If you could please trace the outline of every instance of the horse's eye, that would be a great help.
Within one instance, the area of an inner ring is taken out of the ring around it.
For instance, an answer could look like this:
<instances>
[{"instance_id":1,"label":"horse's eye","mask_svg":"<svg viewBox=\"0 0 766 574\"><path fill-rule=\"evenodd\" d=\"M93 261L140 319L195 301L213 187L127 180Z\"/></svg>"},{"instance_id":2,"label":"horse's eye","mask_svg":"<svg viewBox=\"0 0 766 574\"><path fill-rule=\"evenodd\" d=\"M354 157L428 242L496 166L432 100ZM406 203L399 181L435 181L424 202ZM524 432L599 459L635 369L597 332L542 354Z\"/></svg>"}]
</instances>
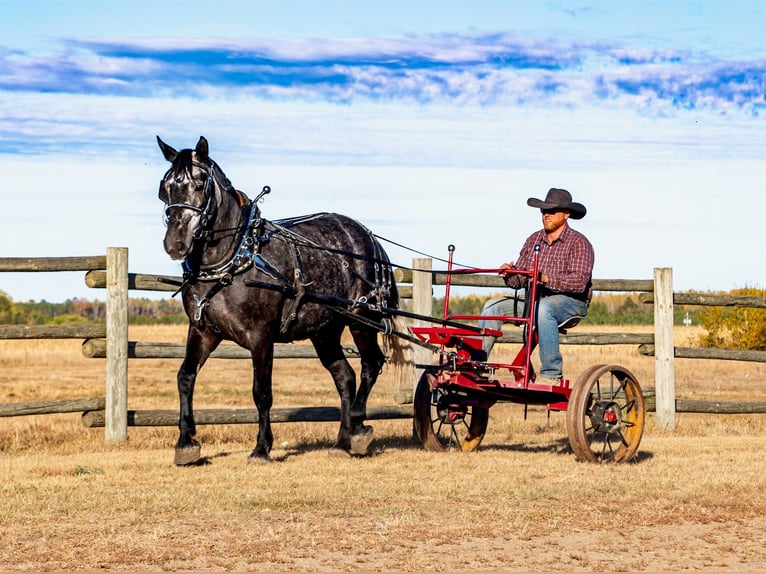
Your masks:
<instances>
[{"instance_id":1,"label":"horse's eye","mask_svg":"<svg viewBox=\"0 0 766 574\"><path fill-rule=\"evenodd\" d=\"M180 183L184 181L185 177L185 175L183 172L179 172L178 174L177 172L175 179L176 183Z\"/></svg>"}]
</instances>

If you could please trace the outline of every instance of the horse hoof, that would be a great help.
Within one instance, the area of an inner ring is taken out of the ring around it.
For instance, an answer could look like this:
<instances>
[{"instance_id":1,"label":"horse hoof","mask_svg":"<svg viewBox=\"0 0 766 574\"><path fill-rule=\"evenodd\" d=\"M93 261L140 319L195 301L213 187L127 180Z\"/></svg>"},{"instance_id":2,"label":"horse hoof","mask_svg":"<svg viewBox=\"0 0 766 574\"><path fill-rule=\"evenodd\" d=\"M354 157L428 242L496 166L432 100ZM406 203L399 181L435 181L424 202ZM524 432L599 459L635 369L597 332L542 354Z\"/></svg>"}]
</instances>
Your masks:
<instances>
[{"instance_id":1,"label":"horse hoof","mask_svg":"<svg viewBox=\"0 0 766 574\"><path fill-rule=\"evenodd\" d=\"M192 444L194 445L175 449L174 464L177 466L184 466L196 464L200 460L201 454L201 448L199 444Z\"/></svg>"},{"instance_id":2,"label":"horse hoof","mask_svg":"<svg viewBox=\"0 0 766 574\"><path fill-rule=\"evenodd\" d=\"M258 455L250 454L247 460L247 465L253 464L262 465L267 464L272 462L271 458L268 454L264 455Z\"/></svg>"},{"instance_id":3,"label":"horse hoof","mask_svg":"<svg viewBox=\"0 0 766 574\"><path fill-rule=\"evenodd\" d=\"M347 459L351 458L351 454L347 451L341 448L337 447L331 447L328 452L328 456L332 458Z\"/></svg>"},{"instance_id":4,"label":"horse hoof","mask_svg":"<svg viewBox=\"0 0 766 574\"><path fill-rule=\"evenodd\" d=\"M351 453L360 456L367 456L369 453L369 449L374 437L373 427L369 426L364 426L361 431L351 436L350 442L351 446Z\"/></svg>"}]
</instances>

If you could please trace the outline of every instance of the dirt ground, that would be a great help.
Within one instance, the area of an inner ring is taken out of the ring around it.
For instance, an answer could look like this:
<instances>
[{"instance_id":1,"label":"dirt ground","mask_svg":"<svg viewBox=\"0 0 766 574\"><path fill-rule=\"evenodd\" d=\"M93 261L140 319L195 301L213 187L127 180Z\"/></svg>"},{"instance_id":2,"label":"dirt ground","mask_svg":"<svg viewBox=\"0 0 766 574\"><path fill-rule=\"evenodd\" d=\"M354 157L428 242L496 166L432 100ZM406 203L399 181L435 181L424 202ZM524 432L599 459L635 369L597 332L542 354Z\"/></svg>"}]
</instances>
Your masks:
<instances>
[{"instance_id":1,"label":"dirt ground","mask_svg":"<svg viewBox=\"0 0 766 574\"><path fill-rule=\"evenodd\" d=\"M274 462L265 466L246 463L256 432L252 425L212 425L199 427L205 464L184 469L172 465L175 428L130 428L127 443L105 444L102 429L83 428L78 414L0 418L0 571L293 572L611 571L616 572L694 571L766 572L766 415L679 415L676 429L658 429L650 412L637 460L625 465L600 465L577 462L569 449L563 416L532 410L526 419L517 404L493 406L486 438L476 453L429 453L413 440L410 420L376 421L373 456L346 460L327 457L337 429L336 423L275 424ZM71 347L0 342L0 403L103 394L103 363L71 355ZM676 377L679 396L720 400L765 400L766 366L746 363L679 360ZM275 406L337 404L337 396L313 360L281 365L275 378ZM197 394L196 408L250 407L247 363L221 360L206 366ZM130 408L175 408L175 360L147 360L130 363ZM651 382L652 361L633 353L620 358L642 380ZM588 364L609 361L610 349L599 349L568 358L575 371ZM390 404L395 388L385 376L370 403Z\"/></svg>"},{"instance_id":2,"label":"dirt ground","mask_svg":"<svg viewBox=\"0 0 766 574\"><path fill-rule=\"evenodd\" d=\"M571 571L766 571L766 474L766 441L761 433L743 434L743 420L704 436L674 436L648 431L636 462L624 465L596 465L574 461L558 421L546 430L539 418L528 425L493 419L486 444L472 454L427 453L411 441L403 421L376 424L376 451L369 459L337 460L326 456L334 426L308 437L288 438L284 425L276 428L277 440L282 440L270 466L246 464L252 441L243 427L241 436L229 437L211 428L201 434L206 465L182 469L172 466L172 431L134 439L147 445L101 446L97 435L91 446L1 457L0 466L3 478L0 527L0 571L256 571L326 572Z\"/></svg>"}]
</instances>

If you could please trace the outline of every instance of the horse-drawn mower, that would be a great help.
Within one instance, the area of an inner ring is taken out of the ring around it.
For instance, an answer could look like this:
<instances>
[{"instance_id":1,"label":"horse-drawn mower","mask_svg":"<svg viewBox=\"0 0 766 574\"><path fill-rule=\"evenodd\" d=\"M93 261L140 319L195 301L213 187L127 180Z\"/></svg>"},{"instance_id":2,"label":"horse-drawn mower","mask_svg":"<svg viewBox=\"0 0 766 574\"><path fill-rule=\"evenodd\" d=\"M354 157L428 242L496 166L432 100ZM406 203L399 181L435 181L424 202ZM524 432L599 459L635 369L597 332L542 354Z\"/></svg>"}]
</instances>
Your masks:
<instances>
[{"instance_id":1,"label":"horse-drawn mower","mask_svg":"<svg viewBox=\"0 0 766 574\"><path fill-rule=\"evenodd\" d=\"M451 275L458 273L499 273L496 269L452 270L452 255L454 248L450 246L443 320L429 327L411 327L412 333L437 352L434 364L417 366L424 369L414 392L414 416L417 435L425 448L434 451L471 451L479 446L487 430L490 408L501 401L525 405L541 405L552 411L566 411L566 424L571 447L578 460L597 462L628 462L636 455L643 433L645 414L645 404L639 383L630 371L618 365L599 364L586 369L572 385L565 377L556 385L538 383L530 360L538 341L535 324L536 302L539 295L537 256L532 270L503 270L527 277L527 306L523 317L508 316L448 315ZM523 328L523 341L514 359L510 363L489 361L481 347L484 336L502 337L502 331L460 323L460 321L491 320L517 324ZM572 323L560 326L561 330L572 327Z\"/></svg>"}]
</instances>

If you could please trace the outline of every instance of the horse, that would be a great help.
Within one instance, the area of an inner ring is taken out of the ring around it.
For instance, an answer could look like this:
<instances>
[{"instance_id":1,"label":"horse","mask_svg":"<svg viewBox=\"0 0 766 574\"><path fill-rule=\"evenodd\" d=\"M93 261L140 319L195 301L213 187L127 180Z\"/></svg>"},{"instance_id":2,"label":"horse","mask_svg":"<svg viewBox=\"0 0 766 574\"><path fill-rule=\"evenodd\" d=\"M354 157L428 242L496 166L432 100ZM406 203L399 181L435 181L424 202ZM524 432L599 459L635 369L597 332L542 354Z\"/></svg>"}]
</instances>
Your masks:
<instances>
[{"instance_id":1,"label":"horse","mask_svg":"<svg viewBox=\"0 0 766 574\"><path fill-rule=\"evenodd\" d=\"M160 182L159 198L165 205L164 249L171 259L182 261L183 277L178 287L189 322L185 356L177 374L180 411L174 463L180 466L204 463L195 429L193 394L197 374L222 340L233 341L250 352L253 366L252 395L258 415L258 438L247 462L269 462L273 441L270 417L272 403L272 372L275 344L310 339L323 367L330 373L340 398L340 424L337 438L328 453L336 457L369 456L374 430L365 424L367 399L387 359L378 343L378 332L388 336L392 357L404 350L393 330L399 298L390 260L375 235L358 221L336 213L320 213L272 221L263 218L258 205L270 190L268 186L253 200L233 186L217 163L210 158L208 141L201 135L194 149L177 150L156 137L164 158L172 164ZM356 375L341 347L341 335L347 326L361 358L360 381L357 390Z\"/></svg>"}]
</instances>

